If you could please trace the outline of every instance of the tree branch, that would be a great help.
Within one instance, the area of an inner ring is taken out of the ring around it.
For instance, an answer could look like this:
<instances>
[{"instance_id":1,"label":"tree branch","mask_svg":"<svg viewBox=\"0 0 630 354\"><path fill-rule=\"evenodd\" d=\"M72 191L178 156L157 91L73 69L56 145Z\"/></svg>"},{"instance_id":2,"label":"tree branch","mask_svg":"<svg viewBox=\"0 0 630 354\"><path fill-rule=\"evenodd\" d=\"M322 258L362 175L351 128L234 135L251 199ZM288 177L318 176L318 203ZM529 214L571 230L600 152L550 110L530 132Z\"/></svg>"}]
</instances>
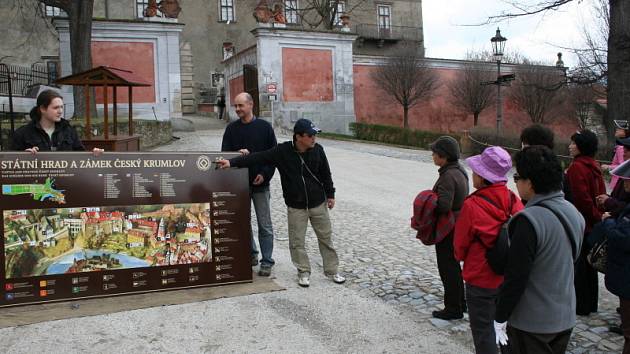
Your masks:
<instances>
[{"instance_id":1,"label":"tree branch","mask_svg":"<svg viewBox=\"0 0 630 354\"><path fill-rule=\"evenodd\" d=\"M501 22L501 21L515 18L533 15L543 13L549 11L556 10L560 7L566 4L575 1L573 0L552 0L554 1L545 0L531 6L524 5L519 2L507 1L506 2L521 12L504 12L499 15L489 16L486 21L485 24Z\"/></svg>"}]
</instances>

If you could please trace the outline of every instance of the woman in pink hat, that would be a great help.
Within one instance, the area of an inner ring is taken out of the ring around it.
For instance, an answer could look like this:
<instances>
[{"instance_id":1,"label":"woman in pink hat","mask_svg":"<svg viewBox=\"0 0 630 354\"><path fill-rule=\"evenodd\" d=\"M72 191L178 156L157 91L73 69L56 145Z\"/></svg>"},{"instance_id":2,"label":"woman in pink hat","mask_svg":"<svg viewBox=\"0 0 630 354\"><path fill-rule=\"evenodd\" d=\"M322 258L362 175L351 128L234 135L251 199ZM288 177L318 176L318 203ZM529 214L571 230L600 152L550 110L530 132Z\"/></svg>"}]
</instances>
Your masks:
<instances>
[{"instance_id":1,"label":"woman in pink hat","mask_svg":"<svg viewBox=\"0 0 630 354\"><path fill-rule=\"evenodd\" d=\"M454 245L455 259L464 262L462 275L465 282L465 292L476 353L497 353L493 320L495 315L495 301L499 287L503 281L503 276L495 273L489 265L486 256L486 250L494 246L502 226L511 216L524 208L520 200L506 185L507 181L506 175L512 167L511 156L501 147L488 147L481 154L468 158L466 162L473 172L473 185L477 190L466 198L455 227Z\"/></svg>"}]
</instances>

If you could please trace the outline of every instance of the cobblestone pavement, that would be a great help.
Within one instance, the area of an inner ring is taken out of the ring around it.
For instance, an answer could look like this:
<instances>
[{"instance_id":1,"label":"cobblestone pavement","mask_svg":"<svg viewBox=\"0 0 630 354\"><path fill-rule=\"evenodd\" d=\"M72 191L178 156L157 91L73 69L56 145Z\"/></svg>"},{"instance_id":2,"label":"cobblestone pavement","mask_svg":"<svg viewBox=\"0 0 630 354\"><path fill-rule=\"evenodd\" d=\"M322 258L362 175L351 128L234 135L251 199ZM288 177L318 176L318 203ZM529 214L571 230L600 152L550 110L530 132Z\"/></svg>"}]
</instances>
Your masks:
<instances>
[{"instance_id":1,"label":"cobblestone pavement","mask_svg":"<svg viewBox=\"0 0 630 354\"><path fill-rule=\"evenodd\" d=\"M432 163L430 152L390 147L378 145L320 139L320 143L325 147L330 162L337 191L337 203L331 214L334 232L334 239L340 258L340 268L347 276L346 287L365 297L377 297L398 309L400 313L413 314L416 322L429 322L449 337L468 346L472 351L472 339L466 314L463 320L447 321L431 318L431 312L442 307L442 287L436 267L434 248L422 246L414 237L414 233L409 226L412 200L418 191L430 188L437 177L437 169ZM608 332L608 325L620 322L615 310L618 305L617 299L605 290L601 278L600 311L589 317L580 317L570 342L569 353L620 353L623 343L623 336ZM206 130L192 133L180 133L182 140L158 149L164 151L205 150L217 150L220 145L222 130ZM286 210L281 196L278 176L272 180L272 217L276 235L286 236ZM307 247L316 271L322 269L315 236L309 228ZM288 253L281 250L288 248L288 241L276 241L276 262L289 262ZM290 138L285 136L278 138L279 142Z\"/></svg>"}]
</instances>

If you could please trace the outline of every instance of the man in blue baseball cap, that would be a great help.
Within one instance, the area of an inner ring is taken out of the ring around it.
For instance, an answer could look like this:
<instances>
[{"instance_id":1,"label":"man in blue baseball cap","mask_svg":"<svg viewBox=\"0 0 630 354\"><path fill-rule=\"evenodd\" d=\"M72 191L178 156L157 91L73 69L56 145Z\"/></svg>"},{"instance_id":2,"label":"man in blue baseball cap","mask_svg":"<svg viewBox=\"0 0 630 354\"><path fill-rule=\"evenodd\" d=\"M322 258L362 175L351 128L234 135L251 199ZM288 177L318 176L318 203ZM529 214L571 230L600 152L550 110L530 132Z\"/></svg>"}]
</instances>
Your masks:
<instances>
[{"instance_id":1,"label":"man in blue baseball cap","mask_svg":"<svg viewBox=\"0 0 630 354\"><path fill-rule=\"evenodd\" d=\"M280 173L284 199L288 209L288 227L289 245L292 261L298 271L298 284L303 287L309 287L311 269L309 259L305 247L305 238L307 226L310 219L311 225L317 236L320 253L323 261L324 273L334 282L340 284L345 282L345 277L338 272L338 256L333 246L332 239L332 228L328 211L334 207L335 203L334 195L335 191L327 158L322 146L316 143L316 135L322 131L307 119L299 119L294 126L293 140L282 143L271 149L227 160L220 160L216 162L220 168L239 167L246 167L258 164L268 164L276 167Z\"/></svg>"}]
</instances>

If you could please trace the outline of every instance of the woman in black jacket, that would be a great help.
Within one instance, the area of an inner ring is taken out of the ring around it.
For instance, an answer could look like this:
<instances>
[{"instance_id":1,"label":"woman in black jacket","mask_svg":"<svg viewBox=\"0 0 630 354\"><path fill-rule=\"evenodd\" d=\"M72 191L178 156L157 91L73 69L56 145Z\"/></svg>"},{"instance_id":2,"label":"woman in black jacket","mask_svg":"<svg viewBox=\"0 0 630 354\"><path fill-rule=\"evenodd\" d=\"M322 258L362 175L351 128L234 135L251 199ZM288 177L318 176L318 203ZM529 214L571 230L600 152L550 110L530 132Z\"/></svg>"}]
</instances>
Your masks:
<instances>
[{"instance_id":1,"label":"woman in black jacket","mask_svg":"<svg viewBox=\"0 0 630 354\"><path fill-rule=\"evenodd\" d=\"M63 114L64 105L62 96L57 92L53 90L45 90L38 95L36 106L31 109L30 113L31 121L25 125L16 130L12 137L11 141L10 150L15 151L26 151L34 154L40 151L85 151L85 148L81 142L75 129L66 120L62 118ZM95 147L93 150L94 155L100 155L104 150Z\"/></svg>"}]
</instances>

